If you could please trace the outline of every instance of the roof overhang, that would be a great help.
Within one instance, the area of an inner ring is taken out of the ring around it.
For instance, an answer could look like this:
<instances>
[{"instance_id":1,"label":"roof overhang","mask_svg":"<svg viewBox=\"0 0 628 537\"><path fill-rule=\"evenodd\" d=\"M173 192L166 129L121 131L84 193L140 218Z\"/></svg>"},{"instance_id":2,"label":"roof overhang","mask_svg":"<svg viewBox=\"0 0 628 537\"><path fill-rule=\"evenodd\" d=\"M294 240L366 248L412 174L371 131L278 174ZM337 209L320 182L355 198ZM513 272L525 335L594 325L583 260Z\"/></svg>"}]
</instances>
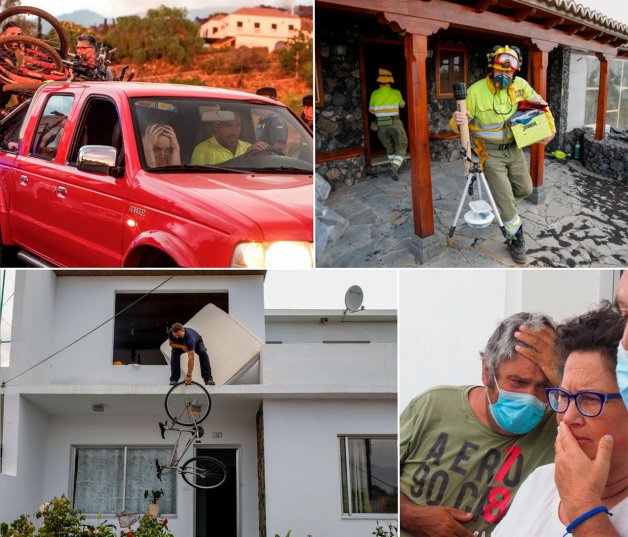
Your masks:
<instances>
[{"instance_id":1,"label":"roof overhang","mask_svg":"<svg viewBox=\"0 0 628 537\"><path fill-rule=\"evenodd\" d=\"M568 0L397 0L393 3L383 3L379 0L318 0L316 6L340 9L377 15L380 22L389 22L394 31L401 32L433 34L443 29L460 28L466 30L512 37L543 50L550 50L558 45L593 54L603 54L609 57L624 55L628 50L623 49L628 43L628 26L602 14Z\"/></svg>"}]
</instances>

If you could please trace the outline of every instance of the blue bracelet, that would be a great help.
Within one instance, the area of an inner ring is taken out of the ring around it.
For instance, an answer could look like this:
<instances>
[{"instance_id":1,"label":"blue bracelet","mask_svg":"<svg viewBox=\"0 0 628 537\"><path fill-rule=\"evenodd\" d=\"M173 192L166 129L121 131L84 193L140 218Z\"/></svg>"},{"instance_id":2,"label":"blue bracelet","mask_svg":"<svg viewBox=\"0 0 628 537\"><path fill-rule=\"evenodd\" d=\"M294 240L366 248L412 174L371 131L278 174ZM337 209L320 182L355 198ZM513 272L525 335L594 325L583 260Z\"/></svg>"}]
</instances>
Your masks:
<instances>
[{"instance_id":1,"label":"blue bracelet","mask_svg":"<svg viewBox=\"0 0 628 537\"><path fill-rule=\"evenodd\" d=\"M599 513L604 512L610 516L612 515L606 506L600 505L586 512L578 517L566 527L566 533L562 536L565 537L571 533L572 533L573 529L583 522Z\"/></svg>"}]
</instances>

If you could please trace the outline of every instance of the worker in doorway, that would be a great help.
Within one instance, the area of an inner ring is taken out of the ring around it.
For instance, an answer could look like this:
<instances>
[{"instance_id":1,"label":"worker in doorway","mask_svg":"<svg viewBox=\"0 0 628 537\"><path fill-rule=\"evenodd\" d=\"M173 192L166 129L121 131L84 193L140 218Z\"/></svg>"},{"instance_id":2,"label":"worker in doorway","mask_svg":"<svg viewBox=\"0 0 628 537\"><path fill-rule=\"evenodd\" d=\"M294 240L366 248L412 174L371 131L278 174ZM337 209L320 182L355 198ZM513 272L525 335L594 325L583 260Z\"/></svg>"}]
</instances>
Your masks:
<instances>
[{"instance_id":1,"label":"worker in doorway","mask_svg":"<svg viewBox=\"0 0 628 537\"><path fill-rule=\"evenodd\" d=\"M405 130L399 116L399 109L406 106L400 91L391 87L394 81L391 71L380 68L377 80L379 87L370 96L369 111L375 115L377 120L377 133L379 139L387 151L390 173L393 180L397 181L399 169L403 163L406 153L408 142Z\"/></svg>"},{"instance_id":2,"label":"worker in doorway","mask_svg":"<svg viewBox=\"0 0 628 537\"><path fill-rule=\"evenodd\" d=\"M478 155L507 233L507 242L511 257L517 264L524 264L527 260L522 221L517 211L517 204L532 193L533 189L532 181L521 149L517 147L508 120L518 109L518 102L527 101L548 106L541 96L532 89L528 82L515 74L521 69L522 54L518 46L495 46L487 55L489 72L487 77L474 83L467 91L466 104L468 118L461 112L455 111L450 122L450 127L454 132L459 132L458 126L468 121L474 150ZM551 113L547 107L546 115L552 134L539 143L545 144L551 141L555 134L555 124Z\"/></svg>"},{"instance_id":3,"label":"worker in doorway","mask_svg":"<svg viewBox=\"0 0 628 537\"><path fill-rule=\"evenodd\" d=\"M183 353L187 353L188 357L187 374L184 380L186 384L191 384L194 364L194 356L195 352L199 355L199 359L202 375L205 385L214 385L208 353L203 341L201 335L192 328L186 327L179 323L174 323L168 333L168 342L171 348L171 371L170 384L175 385L179 382L179 378L181 373L180 361L180 357Z\"/></svg>"}]
</instances>

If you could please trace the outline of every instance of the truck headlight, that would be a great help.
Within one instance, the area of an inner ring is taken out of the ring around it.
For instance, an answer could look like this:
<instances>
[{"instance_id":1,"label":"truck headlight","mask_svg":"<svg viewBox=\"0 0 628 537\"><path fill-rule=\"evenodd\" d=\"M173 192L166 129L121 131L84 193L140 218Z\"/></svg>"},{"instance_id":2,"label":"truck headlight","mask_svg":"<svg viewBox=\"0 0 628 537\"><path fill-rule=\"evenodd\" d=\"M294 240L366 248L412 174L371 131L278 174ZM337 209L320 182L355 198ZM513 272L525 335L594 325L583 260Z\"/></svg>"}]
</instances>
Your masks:
<instances>
[{"instance_id":1,"label":"truck headlight","mask_svg":"<svg viewBox=\"0 0 628 537\"><path fill-rule=\"evenodd\" d=\"M314 264L313 251L313 244L309 242L285 241L275 242L247 242L239 243L235 248L230 267L245 268L270 269L300 269L313 268Z\"/></svg>"}]
</instances>

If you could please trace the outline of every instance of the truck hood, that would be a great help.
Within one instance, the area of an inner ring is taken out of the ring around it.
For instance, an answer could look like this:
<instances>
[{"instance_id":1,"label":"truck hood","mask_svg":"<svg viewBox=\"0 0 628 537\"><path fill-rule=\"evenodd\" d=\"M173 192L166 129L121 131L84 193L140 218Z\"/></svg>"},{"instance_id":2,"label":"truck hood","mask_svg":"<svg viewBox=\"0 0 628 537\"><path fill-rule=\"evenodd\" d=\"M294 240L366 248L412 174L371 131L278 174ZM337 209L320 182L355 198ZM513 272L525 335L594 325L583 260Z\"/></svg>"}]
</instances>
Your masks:
<instances>
[{"instance_id":1,"label":"truck hood","mask_svg":"<svg viewBox=\"0 0 628 537\"><path fill-rule=\"evenodd\" d=\"M189 173L164 174L154 174L164 180L171 192L169 196L172 200L172 190L180 188L180 198L184 205L190 204L195 197L197 202L190 205L204 204L205 199L225 206L257 224L262 232L265 240L306 240L313 241L313 176L302 174L285 174Z\"/></svg>"}]
</instances>

